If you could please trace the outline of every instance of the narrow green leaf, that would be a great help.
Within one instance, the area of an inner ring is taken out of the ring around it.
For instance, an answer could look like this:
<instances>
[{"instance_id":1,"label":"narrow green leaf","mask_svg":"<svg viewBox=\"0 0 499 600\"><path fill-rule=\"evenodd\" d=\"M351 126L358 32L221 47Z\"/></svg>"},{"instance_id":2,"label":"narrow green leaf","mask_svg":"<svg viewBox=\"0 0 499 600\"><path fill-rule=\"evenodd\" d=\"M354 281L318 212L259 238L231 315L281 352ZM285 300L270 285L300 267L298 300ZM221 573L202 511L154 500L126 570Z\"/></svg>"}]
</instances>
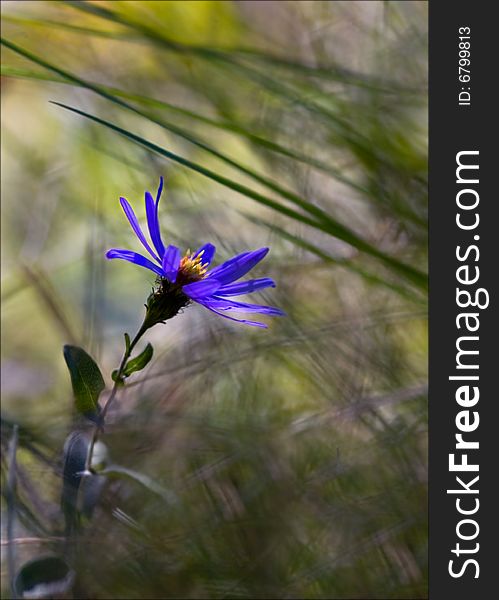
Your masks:
<instances>
[{"instance_id":1,"label":"narrow green leaf","mask_svg":"<svg viewBox=\"0 0 499 600\"><path fill-rule=\"evenodd\" d=\"M126 333L124 334L125 342L125 347L127 355L130 351L130 347L131 343L130 337L128 333Z\"/></svg>"},{"instance_id":2,"label":"narrow green leaf","mask_svg":"<svg viewBox=\"0 0 499 600\"><path fill-rule=\"evenodd\" d=\"M189 44L168 38L164 32L145 23L134 20L122 12L101 7L82 0L65 0L65 4L76 9L129 28L166 49L182 54L189 54L209 60L217 59L232 63L236 68L242 66L241 59L251 59L263 63L266 70L271 66L276 66L309 76L326 79L379 92L411 94L416 93L420 90L404 87L394 81L386 79L381 80L375 76L349 70L334 64L323 66L311 65L294 61L264 52L260 49L249 47L233 47L227 49L196 44ZM87 35L91 34L99 35L112 33L99 30L70 26L75 30ZM47 25L67 27L66 24L50 21Z\"/></svg>"},{"instance_id":3,"label":"narrow green leaf","mask_svg":"<svg viewBox=\"0 0 499 600\"><path fill-rule=\"evenodd\" d=\"M28 18L5 14L1 18L6 22L13 23L21 27L48 28L54 28L63 29L70 32L87 36L94 36L120 40L127 42L131 40L130 32L124 28L120 31L114 30L107 30L78 25L68 22L42 18L38 15L36 19L32 18Z\"/></svg>"},{"instance_id":4,"label":"narrow green leaf","mask_svg":"<svg viewBox=\"0 0 499 600\"><path fill-rule=\"evenodd\" d=\"M148 343L142 353L141 353L136 357L128 361L126 365L123 373L125 377L129 376L133 373L141 370L149 363L152 358L153 354L153 349L152 344Z\"/></svg>"},{"instance_id":5,"label":"narrow green leaf","mask_svg":"<svg viewBox=\"0 0 499 600\"><path fill-rule=\"evenodd\" d=\"M419 288L427 289L427 276L411 266L403 263L395 258L384 253L361 238L357 234L313 204L305 201L291 192L278 186L273 182L238 164L233 164L232 160L176 128L176 133L238 168L291 201L311 215L305 215L251 189L189 160L175 154L109 122L80 110L57 102L53 103L101 124L145 147L193 170L219 183L296 220L321 230L346 242L358 249L382 261L394 271L408 279ZM157 120L117 98L95 85L85 81L49 63L7 40L2 38L1 43L21 55L77 84L81 85L118 104L173 131L173 127Z\"/></svg>"},{"instance_id":6,"label":"narrow green leaf","mask_svg":"<svg viewBox=\"0 0 499 600\"><path fill-rule=\"evenodd\" d=\"M274 233L302 248L321 258L324 262L334 264L359 275L365 280L377 285L388 288L402 296L409 298L413 301L418 299L410 289L406 289L374 274L356 264L354 260L334 257L312 243L291 233L288 231L264 220L242 212L240 213L250 221L258 225L266 227Z\"/></svg>"},{"instance_id":7,"label":"narrow green leaf","mask_svg":"<svg viewBox=\"0 0 499 600\"><path fill-rule=\"evenodd\" d=\"M234 122L217 120L173 104L150 97L125 91L117 88L106 86L98 86L93 82L86 82L93 88L99 87L103 91L118 98L125 98L143 104L155 107L176 113L218 129L225 130L244 138L255 145L270 151L287 157L302 163L307 164L333 177L337 180L363 193L369 193L366 187L344 176L340 170L322 161L277 143L269 139L256 134L244 127ZM3 65L0 72L2 76L41 80L66 85L76 85L80 87L88 87L69 79L63 79L25 69Z\"/></svg>"},{"instance_id":8,"label":"narrow green leaf","mask_svg":"<svg viewBox=\"0 0 499 600\"><path fill-rule=\"evenodd\" d=\"M98 401L99 395L106 386L99 368L93 359L81 348L77 346L65 345L63 351L64 357L70 373L71 380L77 411L92 420L96 420L99 412Z\"/></svg>"},{"instance_id":9,"label":"narrow green leaf","mask_svg":"<svg viewBox=\"0 0 499 600\"><path fill-rule=\"evenodd\" d=\"M415 285L423 289L427 289L427 276L411 266L400 262L399 260L386 254L359 237L345 226L331 219L328 223L325 219L319 221L302 214L267 197L237 182L227 178L187 159L173 153L133 133L105 120L59 102L51 102L57 105L105 126L144 147L154 152L164 156L223 185L257 201L285 215L336 237L348 243L359 250L379 259L399 274L405 277Z\"/></svg>"},{"instance_id":10,"label":"narrow green leaf","mask_svg":"<svg viewBox=\"0 0 499 600\"><path fill-rule=\"evenodd\" d=\"M21 55L63 77L74 84L78 85L90 90L112 102L145 118L208 152L263 185L274 191L312 215L353 238L354 234L318 207L311 203L306 201L290 190L284 188L272 180L241 164L213 147L172 123L159 119L125 102L98 85L89 82L42 59L6 40L2 39L3 44ZM54 102L59 105L70 110L77 110L68 106Z\"/></svg>"}]
</instances>

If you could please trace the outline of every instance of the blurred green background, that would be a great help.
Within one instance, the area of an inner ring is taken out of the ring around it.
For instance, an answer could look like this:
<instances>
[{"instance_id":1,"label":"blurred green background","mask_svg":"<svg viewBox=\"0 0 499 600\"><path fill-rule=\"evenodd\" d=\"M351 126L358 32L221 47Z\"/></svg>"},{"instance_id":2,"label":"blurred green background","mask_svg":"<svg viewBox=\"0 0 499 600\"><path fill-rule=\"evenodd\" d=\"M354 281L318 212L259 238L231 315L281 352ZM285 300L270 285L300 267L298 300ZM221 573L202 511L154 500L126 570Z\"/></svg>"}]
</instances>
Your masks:
<instances>
[{"instance_id":1,"label":"blurred green background","mask_svg":"<svg viewBox=\"0 0 499 600\"><path fill-rule=\"evenodd\" d=\"M427 594L427 340L426 301L427 239L427 5L423 2L327 2L315 1L196 1L2 2L2 436L3 496L8 496L8 446L14 422L19 424L14 535L2 531L2 554L10 547L17 568L26 559L61 549L63 522L60 505L62 445L75 423L70 381L62 356L63 343L80 344L97 359L109 385L123 350L123 332L135 333L143 318L143 305L154 279L148 271L103 256L110 246L141 250L118 204L119 195L126 196L143 220L143 190L155 191L160 174L167 178L160 213L164 242L192 249L209 240L217 246L216 264L239 252L269 244L272 250L255 274L273 277L278 286L257 300L284 308L288 317L270 320L266 332L234 324L195 306L146 334L156 350L153 361L118 397L103 438L111 461L137 477L107 477L92 519L86 523L73 560L79 583L74 597L105 598L425 598ZM1 585L8 595L8 571L4 560Z\"/></svg>"}]
</instances>

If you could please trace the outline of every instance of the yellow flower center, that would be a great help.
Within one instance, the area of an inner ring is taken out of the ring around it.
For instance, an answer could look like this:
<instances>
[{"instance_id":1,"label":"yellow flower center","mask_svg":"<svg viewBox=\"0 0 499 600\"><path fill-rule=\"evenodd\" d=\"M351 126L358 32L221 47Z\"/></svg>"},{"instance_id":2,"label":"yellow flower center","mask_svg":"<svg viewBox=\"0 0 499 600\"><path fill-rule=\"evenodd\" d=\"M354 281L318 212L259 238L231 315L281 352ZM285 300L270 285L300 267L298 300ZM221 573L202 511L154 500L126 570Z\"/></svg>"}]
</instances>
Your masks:
<instances>
[{"instance_id":1,"label":"yellow flower center","mask_svg":"<svg viewBox=\"0 0 499 600\"><path fill-rule=\"evenodd\" d=\"M204 253L204 249L194 258L189 249L185 256L181 259L177 279L177 283L184 285L187 283L191 283L203 279L207 272L208 264L201 261Z\"/></svg>"}]
</instances>

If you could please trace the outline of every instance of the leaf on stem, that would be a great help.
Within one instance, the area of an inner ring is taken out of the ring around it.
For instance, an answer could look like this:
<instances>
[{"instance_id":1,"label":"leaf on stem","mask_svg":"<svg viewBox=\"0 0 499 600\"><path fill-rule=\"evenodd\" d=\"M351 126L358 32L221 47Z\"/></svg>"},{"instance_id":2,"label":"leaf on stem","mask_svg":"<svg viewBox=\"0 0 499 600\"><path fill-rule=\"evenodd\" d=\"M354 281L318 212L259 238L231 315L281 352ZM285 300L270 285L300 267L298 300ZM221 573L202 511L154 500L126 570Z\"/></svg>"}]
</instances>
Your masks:
<instances>
[{"instance_id":1,"label":"leaf on stem","mask_svg":"<svg viewBox=\"0 0 499 600\"><path fill-rule=\"evenodd\" d=\"M130 337L128 333L126 333L124 334L125 340L125 347L127 355L130 351L130 347L131 343Z\"/></svg>"},{"instance_id":2,"label":"leaf on stem","mask_svg":"<svg viewBox=\"0 0 499 600\"><path fill-rule=\"evenodd\" d=\"M71 380L76 406L78 412L94 422L98 422L100 409L99 410L98 399L105 386L104 380L98 366L92 358L81 348L77 346L65 345L63 349L64 357L70 373Z\"/></svg>"},{"instance_id":3,"label":"leaf on stem","mask_svg":"<svg viewBox=\"0 0 499 600\"><path fill-rule=\"evenodd\" d=\"M136 357L128 361L124 369L123 375L127 377L133 373L141 370L149 363L152 358L153 354L153 349L152 344L148 343L143 351Z\"/></svg>"}]
</instances>

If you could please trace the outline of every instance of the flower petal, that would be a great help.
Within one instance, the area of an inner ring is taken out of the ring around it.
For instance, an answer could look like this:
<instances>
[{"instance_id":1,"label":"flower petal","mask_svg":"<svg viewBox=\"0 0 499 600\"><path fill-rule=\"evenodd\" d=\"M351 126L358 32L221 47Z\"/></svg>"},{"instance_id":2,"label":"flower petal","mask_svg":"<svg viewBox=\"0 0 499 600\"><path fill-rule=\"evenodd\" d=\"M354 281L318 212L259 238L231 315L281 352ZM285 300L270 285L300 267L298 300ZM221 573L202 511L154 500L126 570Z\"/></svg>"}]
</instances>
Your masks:
<instances>
[{"instance_id":1,"label":"flower petal","mask_svg":"<svg viewBox=\"0 0 499 600\"><path fill-rule=\"evenodd\" d=\"M157 255L153 251L147 241L141 229L136 216L132 208L128 202L125 198L121 197L120 200L121 205L130 223L130 224L136 235L146 249L154 259L161 263L161 261Z\"/></svg>"},{"instance_id":2,"label":"flower petal","mask_svg":"<svg viewBox=\"0 0 499 600\"><path fill-rule=\"evenodd\" d=\"M221 284L218 280L210 279L204 279L199 281L188 284L183 286L182 291L188 296L194 300L210 296L214 293L220 288Z\"/></svg>"},{"instance_id":3,"label":"flower petal","mask_svg":"<svg viewBox=\"0 0 499 600\"><path fill-rule=\"evenodd\" d=\"M146 190L145 197L146 213L147 217L149 233L154 246L161 258L164 255L165 249L164 245L161 239L158 216L157 206L151 194Z\"/></svg>"},{"instance_id":4,"label":"flower petal","mask_svg":"<svg viewBox=\"0 0 499 600\"><path fill-rule=\"evenodd\" d=\"M225 297L230 296L236 296L251 293L259 289L276 286L275 282L269 278L262 278L260 279L255 279L237 283L229 284L224 286L218 290L217 295Z\"/></svg>"},{"instance_id":5,"label":"flower petal","mask_svg":"<svg viewBox=\"0 0 499 600\"><path fill-rule=\"evenodd\" d=\"M243 276L249 271L265 257L269 250L269 248L262 248L252 252L246 252L234 257L211 271L207 276L209 278L214 277L224 285L232 282Z\"/></svg>"},{"instance_id":6,"label":"flower petal","mask_svg":"<svg viewBox=\"0 0 499 600\"><path fill-rule=\"evenodd\" d=\"M263 328L269 328L266 324L259 322L242 319L238 319L219 312L203 301L197 299L197 302L209 310L217 315L236 322L242 323L246 325L258 327Z\"/></svg>"},{"instance_id":7,"label":"flower petal","mask_svg":"<svg viewBox=\"0 0 499 600\"><path fill-rule=\"evenodd\" d=\"M164 252L162 263L163 274L173 283L175 283L177 276L179 268L180 260L180 252L179 248L173 245L169 245Z\"/></svg>"},{"instance_id":8,"label":"flower petal","mask_svg":"<svg viewBox=\"0 0 499 600\"><path fill-rule=\"evenodd\" d=\"M273 316L283 316L286 314L282 310L276 307L245 303L218 297L218 295L215 295L211 298L207 298L205 302L212 308L225 311L257 313Z\"/></svg>"},{"instance_id":9,"label":"flower petal","mask_svg":"<svg viewBox=\"0 0 499 600\"><path fill-rule=\"evenodd\" d=\"M156 200L156 207L158 207L160 198L162 193L164 180L162 176L160 176L160 181L159 186L157 191Z\"/></svg>"},{"instance_id":10,"label":"flower petal","mask_svg":"<svg viewBox=\"0 0 499 600\"><path fill-rule=\"evenodd\" d=\"M139 265L148 269L161 276L163 276L162 269L145 257L135 252L129 250L123 249L110 249L106 254L107 259L122 259L135 264Z\"/></svg>"},{"instance_id":11,"label":"flower petal","mask_svg":"<svg viewBox=\"0 0 499 600\"><path fill-rule=\"evenodd\" d=\"M247 252L242 253L226 261L222 264L218 266L213 268L208 274L207 277L216 277L217 273L234 263L250 254L251 253L247 251Z\"/></svg>"},{"instance_id":12,"label":"flower petal","mask_svg":"<svg viewBox=\"0 0 499 600\"><path fill-rule=\"evenodd\" d=\"M210 265L215 254L216 250L215 246L211 243L207 243L202 246L194 253L193 258L198 257L203 251L202 259L202 263L206 265Z\"/></svg>"}]
</instances>

